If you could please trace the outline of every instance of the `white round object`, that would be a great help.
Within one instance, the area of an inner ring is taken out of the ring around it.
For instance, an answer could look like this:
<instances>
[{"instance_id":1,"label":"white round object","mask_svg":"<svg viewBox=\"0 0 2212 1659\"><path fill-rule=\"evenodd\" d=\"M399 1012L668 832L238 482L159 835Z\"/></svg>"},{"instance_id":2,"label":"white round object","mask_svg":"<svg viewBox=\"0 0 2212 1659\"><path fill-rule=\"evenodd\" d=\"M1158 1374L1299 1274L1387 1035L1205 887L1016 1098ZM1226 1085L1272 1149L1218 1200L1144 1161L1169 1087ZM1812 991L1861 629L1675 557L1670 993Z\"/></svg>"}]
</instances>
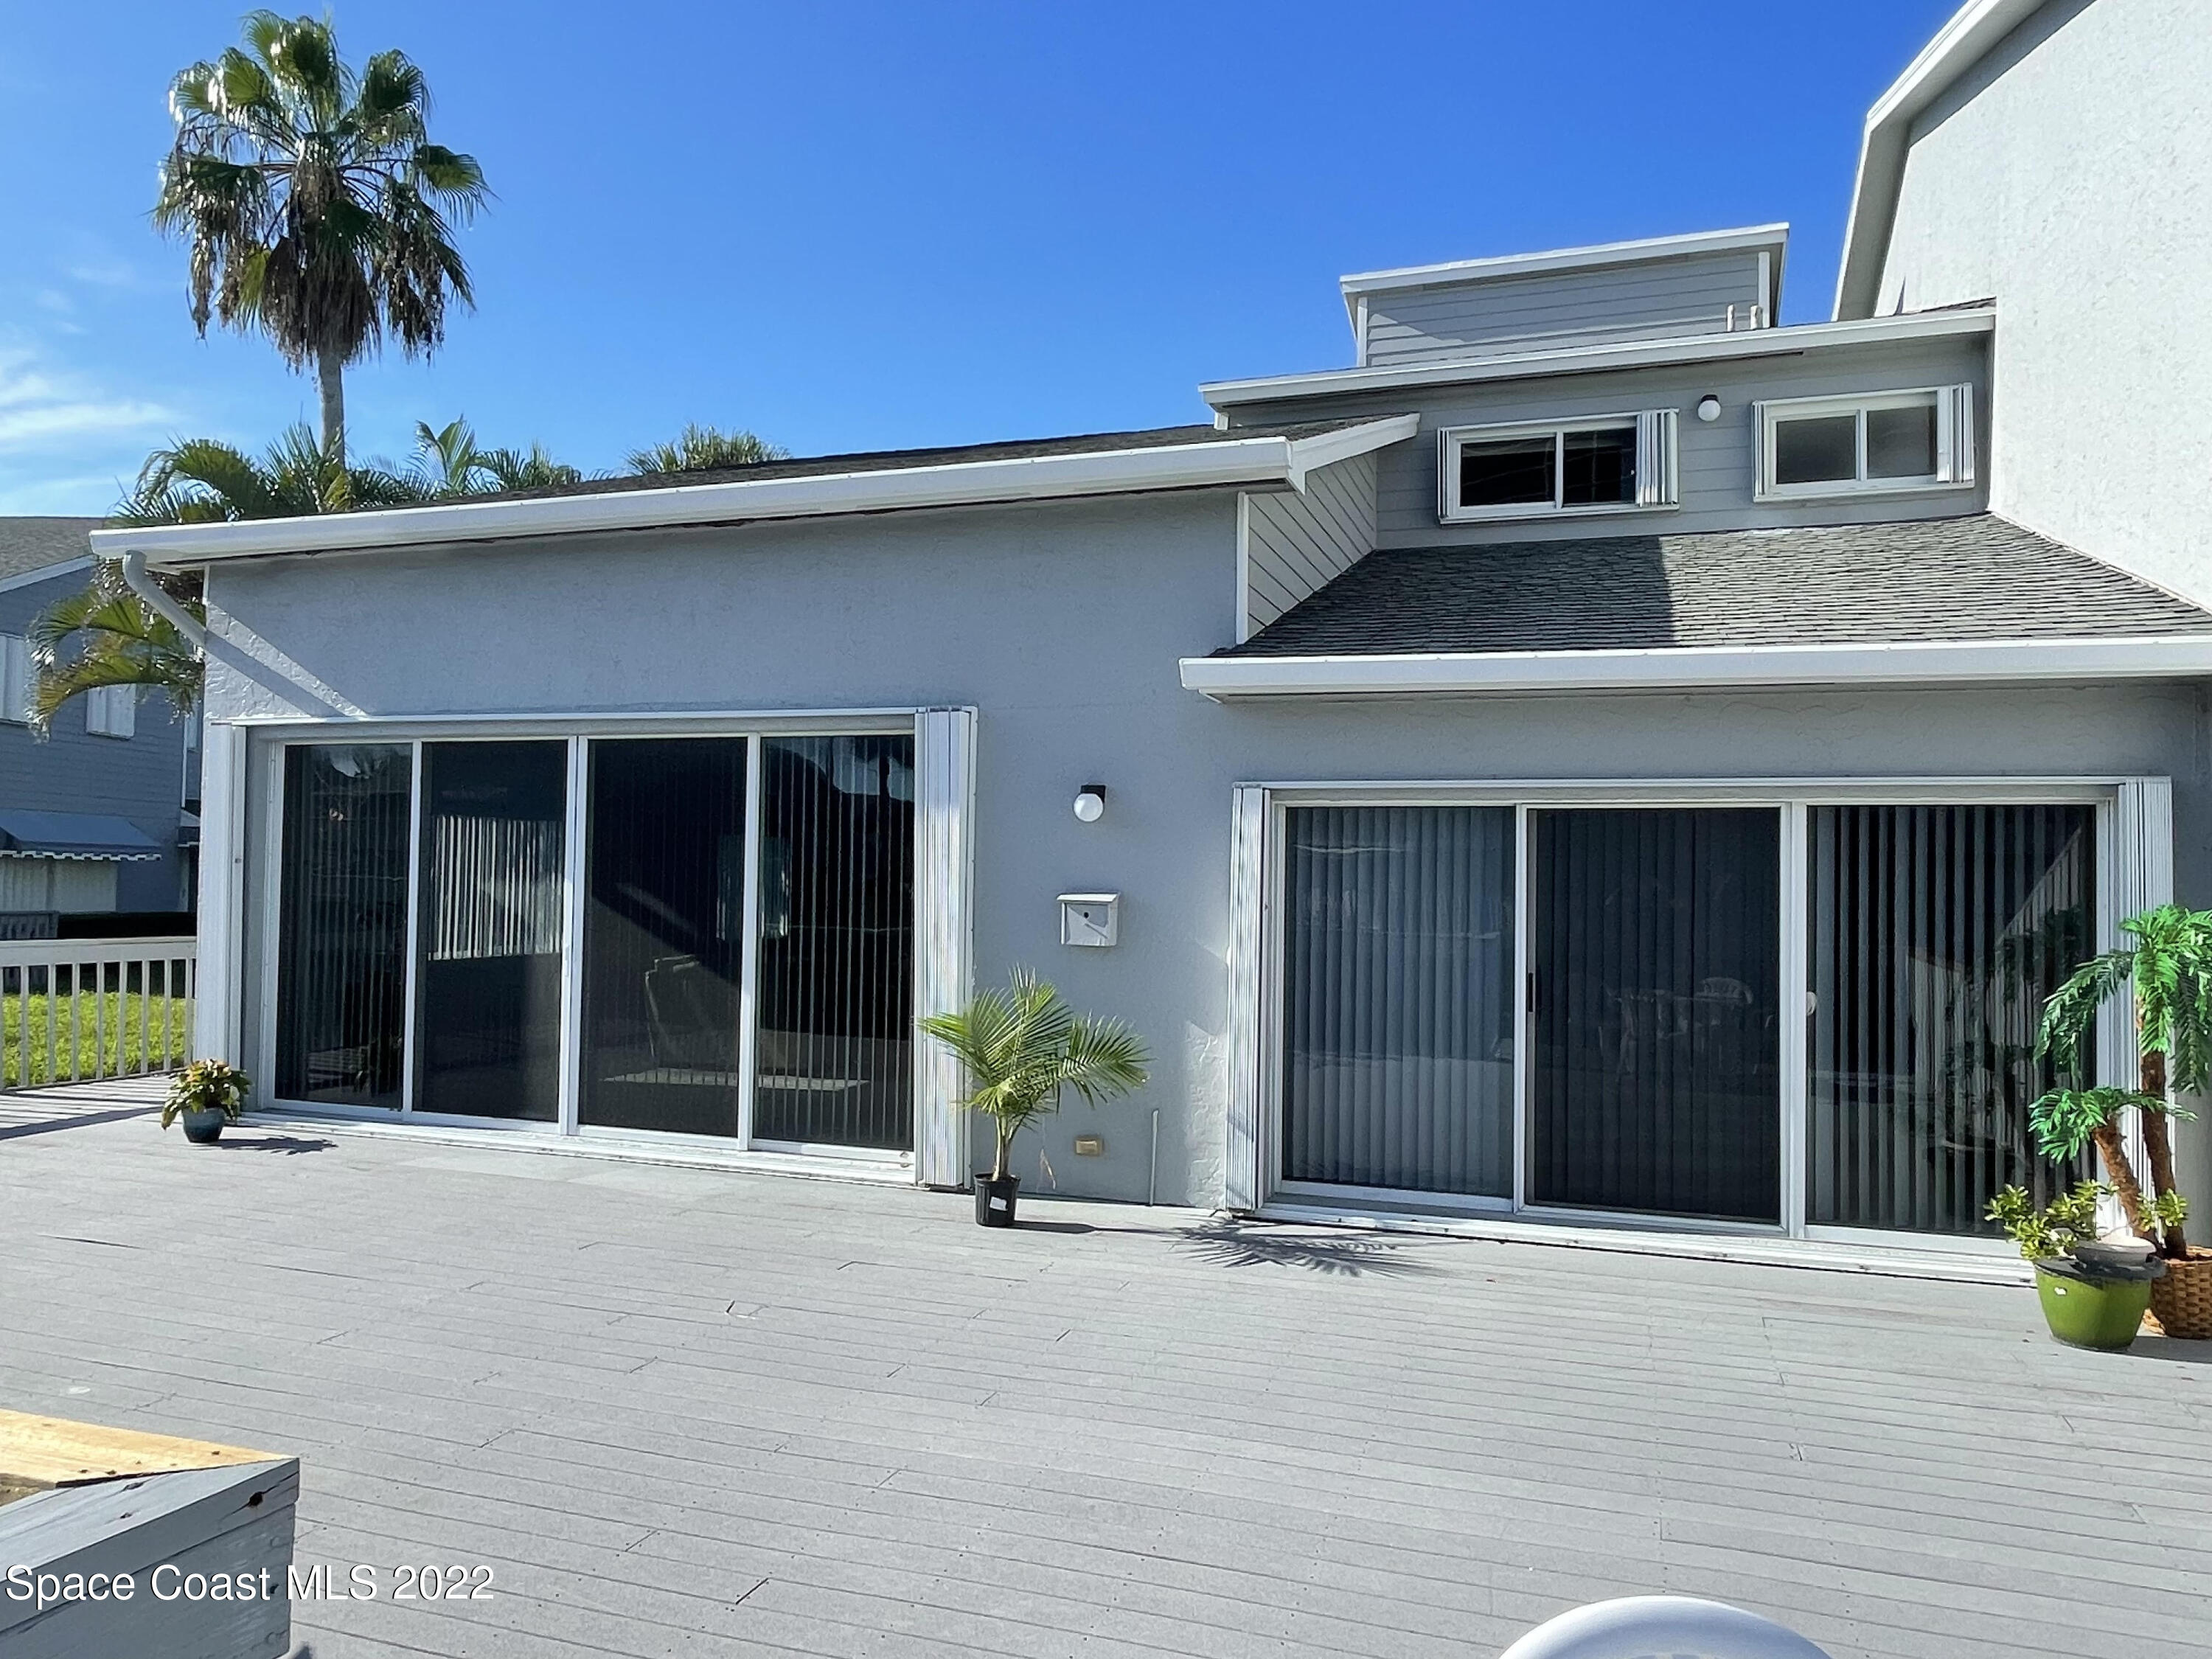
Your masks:
<instances>
[{"instance_id":1,"label":"white round object","mask_svg":"<svg viewBox=\"0 0 2212 1659\"><path fill-rule=\"evenodd\" d=\"M1075 797L1073 810L1078 819L1086 823L1097 822L1103 816L1104 809L1104 799L1102 792L1086 789Z\"/></svg>"},{"instance_id":2,"label":"white round object","mask_svg":"<svg viewBox=\"0 0 2212 1659\"><path fill-rule=\"evenodd\" d=\"M1557 1616L1514 1642L1501 1659L1831 1659L1822 1649L1774 1621L1729 1605L1692 1597L1657 1595L1618 1599L1591 1604Z\"/></svg>"},{"instance_id":3,"label":"white round object","mask_svg":"<svg viewBox=\"0 0 2212 1659\"><path fill-rule=\"evenodd\" d=\"M1699 421L1710 423L1717 420L1722 413L1722 404L1717 396L1708 394L1701 398L1695 408Z\"/></svg>"}]
</instances>

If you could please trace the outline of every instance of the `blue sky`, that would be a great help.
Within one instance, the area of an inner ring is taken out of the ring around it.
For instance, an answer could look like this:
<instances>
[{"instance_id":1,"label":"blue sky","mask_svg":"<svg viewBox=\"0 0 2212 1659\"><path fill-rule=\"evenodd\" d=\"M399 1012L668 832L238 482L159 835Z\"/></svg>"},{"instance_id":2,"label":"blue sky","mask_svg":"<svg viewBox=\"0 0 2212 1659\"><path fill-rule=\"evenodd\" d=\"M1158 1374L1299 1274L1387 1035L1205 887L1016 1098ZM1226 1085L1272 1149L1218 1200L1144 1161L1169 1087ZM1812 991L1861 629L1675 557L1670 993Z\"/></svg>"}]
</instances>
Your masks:
<instances>
[{"instance_id":1,"label":"blue sky","mask_svg":"<svg viewBox=\"0 0 2212 1659\"><path fill-rule=\"evenodd\" d=\"M1949 14L1954 0L1578 0L1576 4L1421 3L791 4L341 0L334 14L349 58L397 45L426 68L435 97L434 137L479 156L499 199L465 240L480 301L429 364L386 358L348 378L356 449L402 455L416 421L467 414L487 442L545 441L562 458L597 469L693 420L751 428L802 453L1146 426L1205 418L1198 380L1347 363L1351 340L1333 283L1344 271L1778 220L1793 223L1784 320L1826 315L1864 109ZM170 133L164 91L174 70L235 40L241 7L178 0L112 0L92 13L10 0L0 10L0 194L12 235L0 241L0 512L106 512L149 447L180 434L258 445L313 410L313 389L256 338L194 335L185 308L184 251L154 236L145 218Z\"/></svg>"}]
</instances>

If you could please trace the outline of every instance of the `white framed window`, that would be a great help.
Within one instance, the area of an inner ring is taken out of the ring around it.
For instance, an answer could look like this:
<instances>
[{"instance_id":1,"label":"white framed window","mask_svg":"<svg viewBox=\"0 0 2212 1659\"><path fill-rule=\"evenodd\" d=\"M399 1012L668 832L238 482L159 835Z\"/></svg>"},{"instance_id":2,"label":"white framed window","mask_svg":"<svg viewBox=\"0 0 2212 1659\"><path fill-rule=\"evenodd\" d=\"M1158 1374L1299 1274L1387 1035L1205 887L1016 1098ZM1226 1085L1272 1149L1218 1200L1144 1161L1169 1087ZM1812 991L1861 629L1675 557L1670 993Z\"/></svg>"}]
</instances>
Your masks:
<instances>
[{"instance_id":1,"label":"white framed window","mask_svg":"<svg viewBox=\"0 0 2212 1659\"><path fill-rule=\"evenodd\" d=\"M1973 396L1969 384L1872 394L1763 402L1755 405L1756 462L1754 497L1767 501L1970 487L1975 479Z\"/></svg>"},{"instance_id":2,"label":"white framed window","mask_svg":"<svg viewBox=\"0 0 2212 1659\"><path fill-rule=\"evenodd\" d=\"M1453 428L1439 432L1438 518L1445 523L1626 513L1675 507L1680 502L1676 449L1677 411L1669 408L1559 421Z\"/></svg>"},{"instance_id":3,"label":"white framed window","mask_svg":"<svg viewBox=\"0 0 2212 1659\"><path fill-rule=\"evenodd\" d=\"M87 731L92 735L129 740L135 733L137 687L124 685L97 687L85 694Z\"/></svg>"},{"instance_id":4,"label":"white framed window","mask_svg":"<svg viewBox=\"0 0 2212 1659\"><path fill-rule=\"evenodd\" d=\"M27 641L23 635L0 635L0 722L23 724L30 720L33 682Z\"/></svg>"}]
</instances>

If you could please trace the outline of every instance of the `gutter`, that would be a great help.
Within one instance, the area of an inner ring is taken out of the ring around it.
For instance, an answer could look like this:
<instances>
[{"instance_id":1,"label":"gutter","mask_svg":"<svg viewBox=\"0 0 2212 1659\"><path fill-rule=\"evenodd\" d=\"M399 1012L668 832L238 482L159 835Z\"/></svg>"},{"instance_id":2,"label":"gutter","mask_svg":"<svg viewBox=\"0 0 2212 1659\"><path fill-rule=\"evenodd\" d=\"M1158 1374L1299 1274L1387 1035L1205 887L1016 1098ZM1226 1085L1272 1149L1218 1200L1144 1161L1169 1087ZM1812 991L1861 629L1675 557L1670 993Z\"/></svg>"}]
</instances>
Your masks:
<instances>
[{"instance_id":1,"label":"gutter","mask_svg":"<svg viewBox=\"0 0 2212 1659\"><path fill-rule=\"evenodd\" d=\"M1485 695L1966 684L2212 677L2212 633L2129 638L1924 641L1852 644L1299 657L1198 657L1180 660L1182 685L1216 701L1305 696L1392 696L1443 694Z\"/></svg>"},{"instance_id":2,"label":"gutter","mask_svg":"<svg viewBox=\"0 0 2212 1659\"><path fill-rule=\"evenodd\" d=\"M91 532L94 552L172 569L256 557L477 543L515 538L697 526L1227 487L1303 489L1312 469L1413 436L1418 416L1391 416L1302 440L1275 434L1175 446L489 501L458 501L421 507L179 526L111 528Z\"/></svg>"},{"instance_id":3,"label":"gutter","mask_svg":"<svg viewBox=\"0 0 2212 1659\"><path fill-rule=\"evenodd\" d=\"M208 634L203 623L190 613L152 577L148 568L146 552L135 549L124 551L120 562L123 578L127 587L159 615L176 627L196 649L204 653Z\"/></svg>"},{"instance_id":4,"label":"gutter","mask_svg":"<svg viewBox=\"0 0 2212 1659\"><path fill-rule=\"evenodd\" d=\"M1200 395L1216 409L1293 398L1426 387L1747 358L1788 356L1822 349L1991 333L1995 328L1996 309L1981 306L1938 312L1635 341L1432 362L1382 368L1358 368L1205 383Z\"/></svg>"},{"instance_id":5,"label":"gutter","mask_svg":"<svg viewBox=\"0 0 2212 1659\"><path fill-rule=\"evenodd\" d=\"M1970 0L1944 26L1870 109L1866 119L1835 298L1834 316L1838 320L1870 318L1877 301L1914 120L1968 72L2007 35L2039 9L2045 0Z\"/></svg>"}]
</instances>

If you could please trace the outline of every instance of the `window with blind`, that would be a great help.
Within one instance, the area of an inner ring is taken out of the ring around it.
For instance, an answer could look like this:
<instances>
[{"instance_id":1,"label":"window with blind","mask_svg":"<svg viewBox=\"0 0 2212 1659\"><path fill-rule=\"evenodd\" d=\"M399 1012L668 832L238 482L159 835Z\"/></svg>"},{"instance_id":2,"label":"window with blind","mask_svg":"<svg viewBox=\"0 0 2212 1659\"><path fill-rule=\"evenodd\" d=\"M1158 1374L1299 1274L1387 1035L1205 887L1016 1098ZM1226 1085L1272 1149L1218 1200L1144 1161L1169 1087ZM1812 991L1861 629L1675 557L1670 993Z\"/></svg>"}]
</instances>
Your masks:
<instances>
[{"instance_id":1,"label":"window with blind","mask_svg":"<svg viewBox=\"0 0 2212 1659\"><path fill-rule=\"evenodd\" d=\"M1982 1212L2006 1184L2024 1184L2043 1202L2054 1187L2087 1171L2057 1171L2033 1152L2027 1108L2057 1079L2033 1052L2042 999L2094 949L2094 811L2087 805L1817 805L1811 812L1809 986L1812 995L1808 1214L1809 1223L1932 1233L1991 1233Z\"/></svg>"},{"instance_id":2,"label":"window with blind","mask_svg":"<svg viewBox=\"0 0 2212 1659\"><path fill-rule=\"evenodd\" d=\"M1510 807L1299 807L1288 812L1285 873L1283 1177L1290 1181L1508 1199L1513 1192L1515 813Z\"/></svg>"}]
</instances>

